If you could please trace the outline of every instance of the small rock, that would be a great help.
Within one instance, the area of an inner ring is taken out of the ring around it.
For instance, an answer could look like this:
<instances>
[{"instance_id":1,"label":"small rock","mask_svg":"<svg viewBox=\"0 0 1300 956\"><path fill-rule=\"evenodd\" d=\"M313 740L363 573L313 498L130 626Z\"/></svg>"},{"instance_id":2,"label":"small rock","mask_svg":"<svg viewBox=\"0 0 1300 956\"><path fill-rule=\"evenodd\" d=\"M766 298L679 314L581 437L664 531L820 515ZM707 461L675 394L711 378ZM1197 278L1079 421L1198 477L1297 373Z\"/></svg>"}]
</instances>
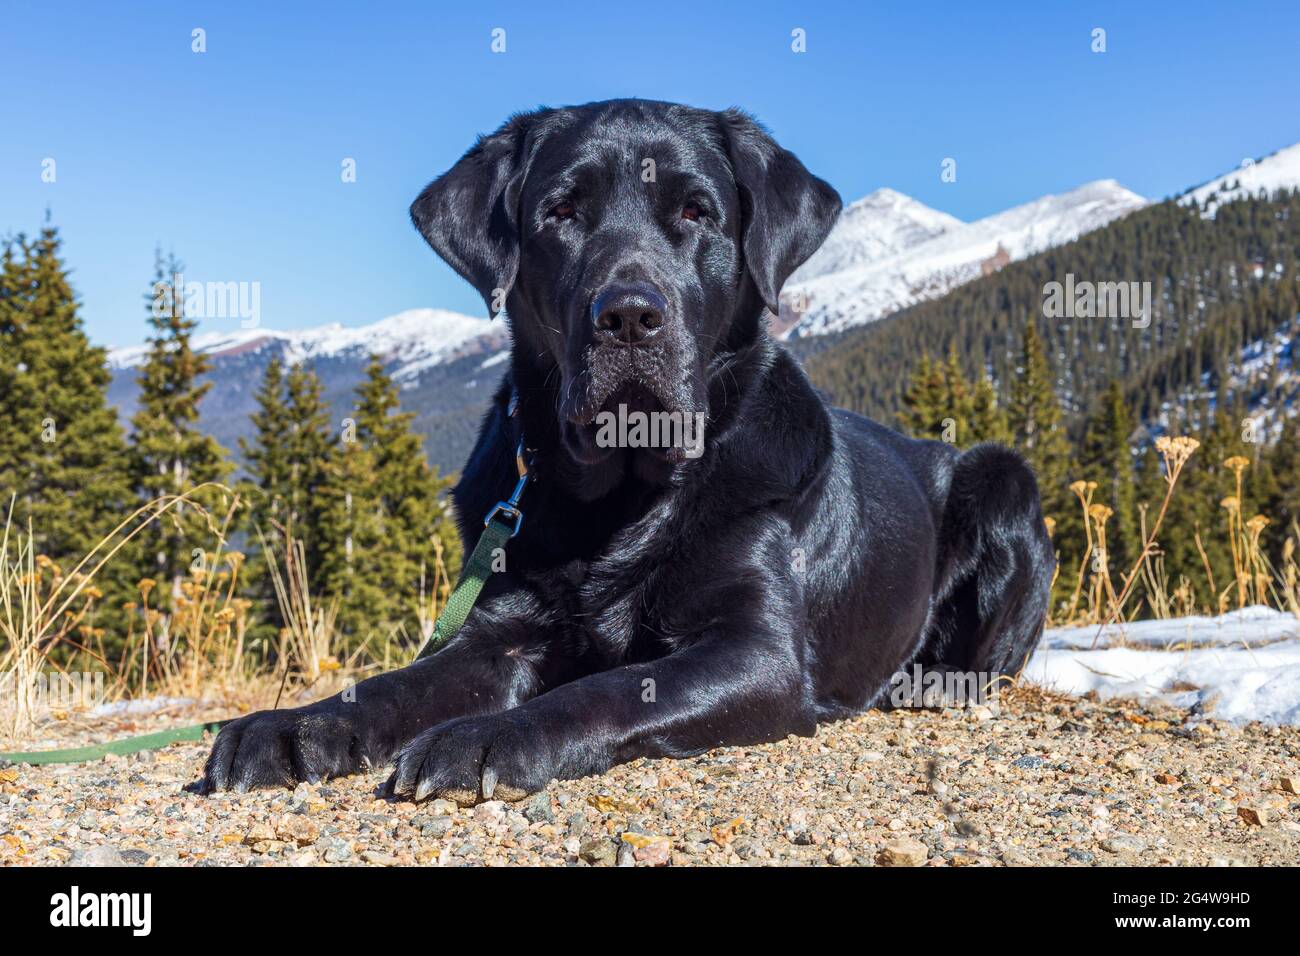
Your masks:
<instances>
[{"instance_id":1,"label":"small rock","mask_svg":"<svg viewBox=\"0 0 1300 956\"><path fill-rule=\"evenodd\" d=\"M634 849L626 843L618 848L616 856L616 865L620 867L630 867L635 865Z\"/></svg>"},{"instance_id":2,"label":"small rock","mask_svg":"<svg viewBox=\"0 0 1300 956\"><path fill-rule=\"evenodd\" d=\"M623 849L628 848L632 853L633 858L639 863L648 866L663 866L667 864L672 849L666 836L648 836L640 834L623 834L623 847L619 847L619 856L623 855Z\"/></svg>"},{"instance_id":3,"label":"small rock","mask_svg":"<svg viewBox=\"0 0 1300 956\"><path fill-rule=\"evenodd\" d=\"M554 821L554 816L549 795L544 791L536 794L528 800L523 809L524 816L532 823L550 823Z\"/></svg>"},{"instance_id":4,"label":"small rock","mask_svg":"<svg viewBox=\"0 0 1300 956\"><path fill-rule=\"evenodd\" d=\"M1237 809L1237 815L1249 825L1263 827L1267 825L1268 821L1267 811L1262 808L1254 808L1240 805Z\"/></svg>"},{"instance_id":5,"label":"small rock","mask_svg":"<svg viewBox=\"0 0 1300 956\"><path fill-rule=\"evenodd\" d=\"M1130 834L1117 834L1101 841L1099 845L1105 851L1116 854L1128 852L1138 853L1146 849L1145 841Z\"/></svg>"},{"instance_id":6,"label":"small rock","mask_svg":"<svg viewBox=\"0 0 1300 956\"><path fill-rule=\"evenodd\" d=\"M319 838L320 828L316 823L306 816L298 814L288 814L280 820L275 829L275 837L281 841L301 847L312 844Z\"/></svg>"},{"instance_id":7,"label":"small rock","mask_svg":"<svg viewBox=\"0 0 1300 956\"><path fill-rule=\"evenodd\" d=\"M505 818L506 813L504 800L490 800L476 805L473 810L473 818L477 823L490 825L501 823Z\"/></svg>"},{"instance_id":8,"label":"small rock","mask_svg":"<svg viewBox=\"0 0 1300 956\"><path fill-rule=\"evenodd\" d=\"M77 825L83 829L93 830L97 827L100 819L99 815L96 811L88 809L79 816L77 820Z\"/></svg>"},{"instance_id":9,"label":"small rock","mask_svg":"<svg viewBox=\"0 0 1300 956\"><path fill-rule=\"evenodd\" d=\"M836 846L830 853L827 859L830 864L838 866L843 866L851 864L853 860L852 854L844 847Z\"/></svg>"},{"instance_id":10,"label":"small rock","mask_svg":"<svg viewBox=\"0 0 1300 956\"><path fill-rule=\"evenodd\" d=\"M1074 861L1086 864L1092 864L1095 860L1095 856L1090 852L1076 848L1071 848L1067 850L1067 857Z\"/></svg>"},{"instance_id":11,"label":"small rock","mask_svg":"<svg viewBox=\"0 0 1300 956\"><path fill-rule=\"evenodd\" d=\"M316 848L324 851L324 861L331 863L341 863L350 860L352 856L352 849L349 843L344 840L334 837L326 837L316 843Z\"/></svg>"},{"instance_id":12,"label":"small rock","mask_svg":"<svg viewBox=\"0 0 1300 956\"><path fill-rule=\"evenodd\" d=\"M1128 771L1134 771L1142 769L1144 763L1140 754L1136 749L1129 748L1120 752L1115 759L1110 764L1117 769Z\"/></svg>"},{"instance_id":13,"label":"small rock","mask_svg":"<svg viewBox=\"0 0 1300 956\"><path fill-rule=\"evenodd\" d=\"M1034 755L1027 755L1013 761L1013 766L1023 769L1041 769L1045 764L1044 758Z\"/></svg>"},{"instance_id":14,"label":"small rock","mask_svg":"<svg viewBox=\"0 0 1300 956\"><path fill-rule=\"evenodd\" d=\"M909 866L920 866L924 864L928 856L928 849L926 845L917 840L910 838L901 838L887 842L877 854L876 861L878 865L898 867Z\"/></svg>"},{"instance_id":15,"label":"small rock","mask_svg":"<svg viewBox=\"0 0 1300 956\"><path fill-rule=\"evenodd\" d=\"M1299 794L1300 790L1297 790L1297 783L1296 778L1284 776L1278 778L1278 787L1284 792L1292 794Z\"/></svg>"},{"instance_id":16,"label":"small rock","mask_svg":"<svg viewBox=\"0 0 1300 956\"><path fill-rule=\"evenodd\" d=\"M276 832L269 824L263 821L259 821L252 824L243 836L243 843L250 847L276 839Z\"/></svg>"},{"instance_id":17,"label":"small rock","mask_svg":"<svg viewBox=\"0 0 1300 956\"><path fill-rule=\"evenodd\" d=\"M437 839L444 837L451 829L453 821L451 815L438 815L429 817L422 817L412 821L416 825L420 826L420 833L422 837Z\"/></svg>"},{"instance_id":18,"label":"small rock","mask_svg":"<svg viewBox=\"0 0 1300 956\"><path fill-rule=\"evenodd\" d=\"M100 845L87 850L74 852L68 861L68 865L76 867L114 867L128 865L122 854L115 847L108 845Z\"/></svg>"},{"instance_id":19,"label":"small rock","mask_svg":"<svg viewBox=\"0 0 1300 956\"><path fill-rule=\"evenodd\" d=\"M578 852L580 858L592 865L610 865L616 863L616 850L611 841L603 837L598 837L581 843Z\"/></svg>"}]
</instances>

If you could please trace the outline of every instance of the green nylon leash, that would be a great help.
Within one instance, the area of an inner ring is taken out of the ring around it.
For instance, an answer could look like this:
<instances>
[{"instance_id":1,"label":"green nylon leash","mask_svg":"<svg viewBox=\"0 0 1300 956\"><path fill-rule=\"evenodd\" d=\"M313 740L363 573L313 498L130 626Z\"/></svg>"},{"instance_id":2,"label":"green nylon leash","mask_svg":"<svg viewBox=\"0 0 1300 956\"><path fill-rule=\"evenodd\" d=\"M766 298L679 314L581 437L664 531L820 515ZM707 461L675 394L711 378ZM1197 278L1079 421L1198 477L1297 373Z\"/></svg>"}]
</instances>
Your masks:
<instances>
[{"instance_id":1,"label":"green nylon leash","mask_svg":"<svg viewBox=\"0 0 1300 956\"><path fill-rule=\"evenodd\" d=\"M141 751L161 749L175 742L194 741L202 740L207 733L215 733L230 720L210 722L112 741L104 744L68 749L25 752L0 753L0 760L7 763L36 765L78 763L102 759L109 755L124 756Z\"/></svg>"},{"instance_id":2,"label":"green nylon leash","mask_svg":"<svg viewBox=\"0 0 1300 956\"><path fill-rule=\"evenodd\" d=\"M432 633L417 650L414 660L422 659L456 635L477 601L484 586L494 572L494 564L509 540L517 535L522 525L523 515L519 502L530 476L525 446L521 438L516 450L517 482L508 500L497 503L484 519L484 530L462 572L461 577L435 623Z\"/></svg>"},{"instance_id":3,"label":"green nylon leash","mask_svg":"<svg viewBox=\"0 0 1300 956\"><path fill-rule=\"evenodd\" d=\"M530 477L525 448L522 439L515 453L519 479L509 499L497 503L484 520L485 528L434 626L432 634L418 648L414 659L419 660L431 654L456 634L464 623L491 575L498 555L521 528L523 516L519 501ZM162 749L173 743L202 740L206 734L218 732L229 720L203 723L79 748L26 752L0 752L0 763L40 765L90 762L111 755L122 756L146 750Z\"/></svg>"}]
</instances>

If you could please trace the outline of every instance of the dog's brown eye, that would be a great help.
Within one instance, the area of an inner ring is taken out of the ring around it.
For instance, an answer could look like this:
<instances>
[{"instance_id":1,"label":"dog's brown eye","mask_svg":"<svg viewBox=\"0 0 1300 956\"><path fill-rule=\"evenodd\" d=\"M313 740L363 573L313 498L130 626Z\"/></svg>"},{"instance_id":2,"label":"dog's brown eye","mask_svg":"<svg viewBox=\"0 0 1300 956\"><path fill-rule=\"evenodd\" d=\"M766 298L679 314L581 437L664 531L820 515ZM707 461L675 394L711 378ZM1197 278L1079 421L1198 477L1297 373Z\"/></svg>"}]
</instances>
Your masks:
<instances>
[{"instance_id":1,"label":"dog's brown eye","mask_svg":"<svg viewBox=\"0 0 1300 956\"><path fill-rule=\"evenodd\" d=\"M572 202L566 201L557 204L549 210L548 217L560 220L567 220L572 219L575 213L575 208Z\"/></svg>"},{"instance_id":2,"label":"dog's brown eye","mask_svg":"<svg viewBox=\"0 0 1300 956\"><path fill-rule=\"evenodd\" d=\"M683 207L681 213L681 218L691 221L697 221L704 214L701 206L694 202L687 202Z\"/></svg>"}]
</instances>

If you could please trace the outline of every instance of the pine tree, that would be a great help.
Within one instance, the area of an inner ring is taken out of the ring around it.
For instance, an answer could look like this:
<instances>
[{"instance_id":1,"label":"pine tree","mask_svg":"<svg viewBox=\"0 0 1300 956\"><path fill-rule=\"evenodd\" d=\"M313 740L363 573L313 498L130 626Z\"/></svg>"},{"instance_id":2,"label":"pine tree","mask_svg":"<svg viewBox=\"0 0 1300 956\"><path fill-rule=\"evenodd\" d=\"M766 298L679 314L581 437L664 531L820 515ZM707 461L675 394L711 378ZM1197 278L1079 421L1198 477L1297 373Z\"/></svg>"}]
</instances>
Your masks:
<instances>
[{"instance_id":1,"label":"pine tree","mask_svg":"<svg viewBox=\"0 0 1300 956\"><path fill-rule=\"evenodd\" d=\"M303 542L308 580L314 584L319 581L325 551L330 545L330 532L322 523L321 514L324 504L321 496L331 480L329 470L333 451L330 434L329 410L323 398L322 383L313 369L300 364L290 369L285 381L288 432L284 465L287 481L283 494L282 525L276 533Z\"/></svg>"},{"instance_id":2,"label":"pine tree","mask_svg":"<svg viewBox=\"0 0 1300 956\"><path fill-rule=\"evenodd\" d=\"M912 372L909 383L903 398L903 408L899 417L901 426L916 438L938 438L947 400L947 385L942 367L931 360L928 354L922 354Z\"/></svg>"},{"instance_id":3,"label":"pine tree","mask_svg":"<svg viewBox=\"0 0 1300 956\"><path fill-rule=\"evenodd\" d=\"M104 349L92 347L87 339L62 259L57 229L47 226L31 244L21 239L6 249L0 269L0 498L0 515L7 515L13 500L15 526L25 531L29 521L36 549L67 573L130 513L132 502L125 441L114 410L107 403L106 390L110 380ZM94 584L104 596L91 627L120 621L121 602L129 598L134 577L129 546L99 573ZM111 647L115 634L112 630L101 635Z\"/></svg>"},{"instance_id":4,"label":"pine tree","mask_svg":"<svg viewBox=\"0 0 1300 956\"><path fill-rule=\"evenodd\" d=\"M967 447L976 440L972 433L973 404L972 387L967 381L962 371L955 345L950 350L942 370L945 392L945 425L952 436L952 441L962 447Z\"/></svg>"},{"instance_id":5,"label":"pine tree","mask_svg":"<svg viewBox=\"0 0 1300 956\"><path fill-rule=\"evenodd\" d=\"M1270 517L1272 523L1270 527L1273 554L1278 552L1287 536L1300 536L1300 438L1300 429L1294 419L1286 418L1283 422L1281 433L1267 457L1274 483L1272 492L1264 503L1264 513Z\"/></svg>"},{"instance_id":6,"label":"pine tree","mask_svg":"<svg viewBox=\"0 0 1300 956\"><path fill-rule=\"evenodd\" d=\"M243 525L249 553L243 576L247 595L255 603L254 619L277 628L283 626L270 569L263 551L263 542L276 549L277 561L285 554L282 532L292 472L289 457L292 423L285 397L283 365L278 358L271 358L256 396L258 408L250 417L255 431L252 441L241 438L239 442L249 476L241 485L241 495L247 503Z\"/></svg>"},{"instance_id":7,"label":"pine tree","mask_svg":"<svg viewBox=\"0 0 1300 956\"><path fill-rule=\"evenodd\" d=\"M1098 483L1093 501L1111 507L1113 513L1107 524L1107 541L1112 574L1125 573L1140 550L1133 457L1129 442L1134 429L1132 415L1118 381L1112 380L1100 401L1100 408L1088 421L1085 432L1081 464L1084 478Z\"/></svg>"},{"instance_id":8,"label":"pine tree","mask_svg":"<svg viewBox=\"0 0 1300 956\"><path fill-rule=\"evenodd\" d=\"M323 557L327 586L341 601L338 626L352 644L376 633L383 639L399 631L414 639L421 623L421 591L427 597L434 589L436 560L440 555L448 574L455 575L459 564L459 539L442 495L449 483L427 464L420 436L411 429L413 414L400 412L397 389L377 357L369 363L363 383L358 387L355 418L332 453L321 524L328 541ZM383 542L372 548L371 539Z\"/></svg>"},{"instance_id":9,"label":"pine tree","mask_svg":"<svg viewBox=\"0 0 1300 956\"><path fill-rule=\"evenodd\" d=\"M987 442L1009 443L1011 438L1005 410L998 403L996 386L986 373L981 375L973 389L970 412L970 443Z\"/></svg>"},{"instance_id":10,"label":"pine tree","mask_svg":"<svg viewBox=\"0 0 1300 956\"><path fill-rule=\"evenodd\" d=\"M390 638L401 624L398 596L387 587L385 574L392 562L387 524L376 491L374 455L363 444L346 436L333 447L326 471L327 480L319 496L319 525L324 542L318 577L322 594L337 603L336 630L350 650L370 641L377 645Z\"/></svg>"},{"instance_id":11,"label":"pine tree","mask_svg":"<svg viewBox=\"0 0 1300 956\"><path fill-rule=\"evenodd\" d=\"M444 495L451 483L428 464L421 437L412 429L413 413L399 411L399 392L378 358L373 356L366 370L366 379L358 390L357 421L358 439L370 449L375 461L378 504L392 537L391 556L384 575L386 586L391 587L400 602L399 616L408 633L415 633L421 589L427 593L433 586L436 562L440 557L446 573L453 575L460 569L460 539Z\"/></svg>"},{"instance_id":12,"label":"pine tree","mask_svg":"<svg viewBox=\"0 0 1300 956\"><path fill-rule=\"evenodd\" d=\"M164 260L160 251L155 258L155 275L150 294L145 297L152 333L149 353L139 375L139 408L132 420L132 440L137 491L145 501L190 493L205 483L222 481L232 469L219 443L199 430L199 403L211 385L200 380L211 366L206 357L191 348L191 335L197 323L185 315L183 289L175 287L183 267L173 256ZM167 586L156 591L158 604L165 609L181 593L181 585L197 553L210 550L214 543L211 526L198 506L182 503L153 525L144 540L149 574ZM201 493L195 501L209 510L218 506L219 495Z\"/></svg>"},{"instance_id":13,"label":"pine tree","mask_svg":"<svg viewBox=\"0 0 1300 956\"><path fill-rule=\"evenodd\" d=\"M1045 515L1059 518L1062 511L1067 507L1069 447L1051 372L1036 324L1031 321L1026 327L1019 364L1012 382L1008 414L1008 423L1013 445L1024 454L1035 471L1043 501Z\"/></svg>"}]
</instances>

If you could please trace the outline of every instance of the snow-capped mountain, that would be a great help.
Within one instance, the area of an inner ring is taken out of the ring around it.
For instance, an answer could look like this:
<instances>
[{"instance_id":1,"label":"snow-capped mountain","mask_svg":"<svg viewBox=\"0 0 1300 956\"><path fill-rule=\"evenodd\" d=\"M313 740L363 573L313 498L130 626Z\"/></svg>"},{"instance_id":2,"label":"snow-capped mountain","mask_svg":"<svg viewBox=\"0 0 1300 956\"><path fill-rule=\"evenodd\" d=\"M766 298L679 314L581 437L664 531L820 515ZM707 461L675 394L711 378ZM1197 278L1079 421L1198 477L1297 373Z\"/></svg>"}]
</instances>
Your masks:
<instances>
[{"instance_id":1,"label":"snow-capped mountain","mask_svg":"<svg viewBox=\"0 0 1300 956\"><path fill-rule=\"evenodd\" d=\"M258 328L196 334L191 346L215 360L274 346L283 360L289 363L351 357L366 360L372 354L383 358L394 378L408 385L427 369L466 356L499 351L507 345L504 324L440 309L411 309L365 326L349 327L336 324L285 332ZM143 363L149 352L148 343L113 349L109 353L109 365L115 369L128 369Z\"/></svg>"},{"instance_id":2,"label":"snow-capped mountain","mask_svg":"<svg viewBox=\"0 0 1300 956\"><path fill-rule=\"evenodd\" d=\"M504 320L493 321L438 309L412 309L367 325L348 327L335 324L289 332L257 328L195 335L191 345L211 358L211 371L204 377L211 388L200 404L202 426L237 457L240 439L252 437L251 413L256 410L256 392L273 357L290 364L307 362L319 376L332 420L337 423L350 414L370 356L378 355L402 389L402 408L415 413L414 426L425 435L429 459L445 471L462 467L477 430L477 423L503 372L502 360L507 357L508 333ZM114 375L108 393L123 422L129 421L138 404L137 368L149 353L147 344L109 350L109 363Z\"/></svg>"},{"instance_id":3,"label":"snow-capped mountain","mask_svg":"<svg viewBox=\"0 0 1300 956\"><path fill-rule=\"evenodd\" d=\"M787 284L796 284L889 258L964 225L959 219L929 207L911 197L887 188L881 188L844 208L836 226L818 251L790 277Z\"/></svg>"},{"instance_id":4,"label":"snow-capped mountain","mask_svg":"<svg viewBox=\"0 0 1300 956\"><path fill-rule=\"evenodd\" d=\"M778 331L785 336L817 335L874 321L924 299L934 298L1003 265L1075 239L1147 204L1146 200L1112 180L1100 180L1059 195L1050 195L968 224L891 190L880 190L846 208L822 249L785 284Z\"/></svg>"},{"instance_id":5,"label":"snow-capped mountain","mask_svg":"<svg viewBox=\"0 0 1300 956\"><path fill-rule=\"evenodd\" d=\"M1271 194L1281 189L1300 189L1300 143L1277 151L1259 160L1247 160L1237 169L1190 190L1179 197L1179 202L1187 204L1194 200L1203 208L1205 216L1212 216L1219 205L1230 200L1258 194L1262 190Z\"/></svg>"}]
</instances>

